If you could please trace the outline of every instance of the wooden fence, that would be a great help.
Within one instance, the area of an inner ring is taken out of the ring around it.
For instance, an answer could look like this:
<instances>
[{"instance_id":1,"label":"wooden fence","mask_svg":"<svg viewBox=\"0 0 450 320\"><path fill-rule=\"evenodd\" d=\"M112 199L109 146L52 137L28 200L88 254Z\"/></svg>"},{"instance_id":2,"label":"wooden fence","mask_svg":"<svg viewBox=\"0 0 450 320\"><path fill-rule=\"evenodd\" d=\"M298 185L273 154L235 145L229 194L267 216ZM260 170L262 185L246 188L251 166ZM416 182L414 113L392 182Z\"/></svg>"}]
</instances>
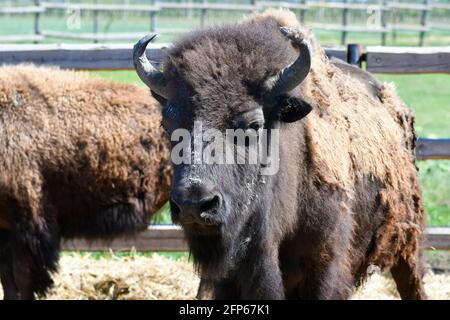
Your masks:
<instances>
[{"instance_id":1,"label":"wooden fence","mask_svg":"<svg viewBox=\"0 0 450 320\"><path fill-rule=\"evenodd\" d=\"M186 32L187 28L157 28L157 16L163 9L178 10L192 10L199 11L200 26L205 26L209 11L218 11L225 12L236 11L247 13L261 10L268 7L280 7L292 9L298 14L300 20L313 29L331 30L341 32L341 44L347 44L347 37L350 32L379 33L382 45L386 44L386 35L400 31L410 31L419 33L419 45L423 46L426 33L432 29L436 29L450 31L450 23L432 22L432 12L447 12L450 16L450 4L435 2L431 0L425 0L421 3L413 2L409 3L397 2L397 0L381 0L376 4L370 3L352 2L352 0L341 0L343 2L314 0L298 0L301 2L252 1L247 4L240 4L197 2L180 2L150 1L154 4L143 5L137 4L102 4L97 0L93 3L85 3L55 2L39 0L34 0L34 6L11 7L0 7L0 14L34 14L34 35L12 35L0 37L0 43L31 41L37 42L42 41L45 37L54 38L85 40L94 42L110 40L129 40L136 39L140 34L126 32L114 33L101 33L99 29L100 19L100 14L108 12L132 12L147 13L149 17L149 30L142 30L167 34ZM66 12L92 12L93 30L88 33L47 30L41 30L40 23L42 15L50 10L62 10ZM324 10L341 10L341 23L305 22L305 14L317 9ZM415 24L401 24L397 22L396 16L403 11L420 13L420 20ZM351 23L350 13L356 11L367 15L367 23L356 25Z\"/></svg>"},{"instance_id":2,"label":"wooden fence","mask_svg":"<svg viewBox=\"0 0 450 320\"><path fill-rule=\"evenodd\" d=\"M133 69L131 45L109 45L87 44L85 45L0 45L0 64L34 63L40 65L53 65L65 68L91 70L120 70ZM450 74L450 48L409 48L367 47L364 51L358 45L350 45L346 48L342 47L324 49L328 56L340 58L354 64L365 62L366 68L372 72L413 74L411 73L445 73ZM109 250L128 251L133 248L139 251L183 251L187 250L182 231L174 226L150 226L148 230L140 234L136 238L122 239L117 239L110 242L101 241L87 242L83 240L64 241L63 248L67 250L94 251L105 251ZM420 138L415 152L419 160L450 159L450 139L430 139ZM450 228L428 228L426 235L426 248L432 248L444 250L450 250ZM165 56L163 48L169 44L150 44L147 51L148 57L154 64L159 65L163 61Z\"/></svg>"},{"instance_id":3,"label":"wooden fence","mask_svg":"<svg viewBox=\"0 0 450 320\"><path fill-rule=\"evenodd\" d=\"M154 225L148 227L148 229L140 233L136 237L120 238L109 241L87 241L82 239L64 240L62 244L63 250L76 251L129 251L134 250L139 252L156 251L160 251L179 252L188 250L183 231L180 227L172 225ZM450 228L428 228L426 231L426 239L424 245L424 249L435 250L450 250Z\"/></svg>"}]
</instances>

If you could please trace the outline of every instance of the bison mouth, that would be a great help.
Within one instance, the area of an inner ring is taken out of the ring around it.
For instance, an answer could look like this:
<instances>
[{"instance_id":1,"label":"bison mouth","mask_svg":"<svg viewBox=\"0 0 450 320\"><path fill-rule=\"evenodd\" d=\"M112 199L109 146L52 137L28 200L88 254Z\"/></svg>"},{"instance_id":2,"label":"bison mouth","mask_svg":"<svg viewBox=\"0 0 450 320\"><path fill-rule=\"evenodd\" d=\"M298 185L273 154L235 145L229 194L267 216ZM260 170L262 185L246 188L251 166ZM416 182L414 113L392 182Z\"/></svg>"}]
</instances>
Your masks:
<instances>
[{"instance_id":1,"label":"bison mouth","mask_svg":"<svg viewBox=\"0 0 450 320\"><path fill-rule=\"evenodd\" d=\"M193 217L185 218L181 220L174 217L175 216L172 211L172 216L173 222L183 227L184 231L188 234L195 235L203 235L201 236L210 235L215 235L219 234L222 226L223 226L223 222L217 214L218 213L203 212L200 216L202 217Z\"/></svg>"}]
</instances>

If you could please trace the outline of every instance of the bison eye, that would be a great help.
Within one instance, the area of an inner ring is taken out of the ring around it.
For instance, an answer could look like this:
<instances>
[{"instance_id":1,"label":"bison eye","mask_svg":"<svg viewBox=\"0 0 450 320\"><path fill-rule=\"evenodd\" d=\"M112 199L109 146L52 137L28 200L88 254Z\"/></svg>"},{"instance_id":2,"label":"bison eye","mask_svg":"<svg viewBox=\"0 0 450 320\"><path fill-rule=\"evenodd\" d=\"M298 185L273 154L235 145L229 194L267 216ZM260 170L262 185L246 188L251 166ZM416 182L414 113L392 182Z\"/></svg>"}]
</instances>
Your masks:
<instances>
[{"instance_id":1,"label":"bison eye","mask_svg":"<svg viewBox=\"0 0 450 320\"><path fill-rule=\"evenodd\" d=\"M253 121L255 122L250 123L247 127L246 129L252 129L256 131L258 131L262 128L263 124L262 123L258 121Z\"/></svg>"},{"instance_id":2,"label":"bison eye","mask_svg":"<svg viewBox=\"0 0 450 320\"><path fill-rule=\"evenodd\" d=\"M232 125L235 130L240 129L246 131L252 131L254 130L257 134L264 125L264 116L262 108L254 108L254 109L244 112L237 116L233 120ZM247 132L250 134L252 132Z\"/></svg>"}]
</instances>

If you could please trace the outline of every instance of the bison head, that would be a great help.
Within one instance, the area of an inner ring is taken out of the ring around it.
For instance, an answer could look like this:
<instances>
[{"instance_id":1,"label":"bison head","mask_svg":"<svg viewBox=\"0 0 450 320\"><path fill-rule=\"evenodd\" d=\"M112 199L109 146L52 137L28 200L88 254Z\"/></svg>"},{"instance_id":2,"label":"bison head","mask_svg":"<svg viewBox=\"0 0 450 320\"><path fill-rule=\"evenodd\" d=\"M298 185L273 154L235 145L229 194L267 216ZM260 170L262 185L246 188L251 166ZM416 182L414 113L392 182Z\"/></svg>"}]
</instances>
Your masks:
<instances>
[{"instance_id":1,"label":"bison head","mask_svg":"<svg viewBox=\"0 0 450 320\"><path fill-rule=\"evenodd\" d=\"M296 88L307 76L311 66L311 52L298 29L279 28L275 21L260 23L239 24L194 33L181 39L169 50L163 73L150 63L145 54L145 49L155 35L146 36L135 45L133 55L135 68L142 81L149 86L154 95L162 104L163 126L172 138L172 158L183 154L185 161L174 161L174 173L170 204L173 221L183 226L194 258L202 268L222 266L226 270L241 256L255 236L251 230L264 228L264 209L270 201L270 190L275 182L274 175L266 175L262 172L269 164L261 156L261 150L270 151L274 143L274 129L278 129L284 122L294 122L306 116L311 110L311 106L303 100ZM258 146L259 153L254 163L240 162L236 159L242 156L249 160L251 146ZM214 141L216 148L209 153L215 161L205 161L205 151ZM224 162L227 155L216 155L227 150L233 150L233 163ZM184 131L193 138L181 148L179 143ZM201 153L195 155L196 144L200 144ZM227 133L231 131L237 134L230 139ZM244 135L239 146L239 133Z\"/></svg>"}]
</instances>

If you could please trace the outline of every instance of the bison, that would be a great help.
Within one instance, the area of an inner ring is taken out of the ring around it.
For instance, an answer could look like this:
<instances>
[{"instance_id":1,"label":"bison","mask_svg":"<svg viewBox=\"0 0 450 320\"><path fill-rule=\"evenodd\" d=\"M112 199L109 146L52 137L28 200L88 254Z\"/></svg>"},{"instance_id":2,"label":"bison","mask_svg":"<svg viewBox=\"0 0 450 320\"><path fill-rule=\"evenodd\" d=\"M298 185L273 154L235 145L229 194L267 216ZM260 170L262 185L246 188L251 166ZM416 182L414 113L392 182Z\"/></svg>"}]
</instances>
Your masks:
<instances>
[{"instance_id":1,"label":"bison","mask_svg":"<svg viewBox=\"0 0 450 320\"><path fill-rule=\"evenodd\" d=\"M262 145L269 150L276 141L275 132L279 135L278 157L272 157L272 161L279 160L279 170L271 174L263 173L269 163L260 158L254 163L235 164L180 161L173 164L173 177L170 202L172 219L182 225L195 263L204 277L213 283L215 299L347 299L375 266L391 271L401 297L405 299L425 298L422 282L421 244L425 218L414 153L416 138L412 111L399 99L392 86L380 83L368 73L338 60L329 60L313 35L298 23L293 12L276 10L252 15L239 23L195 31L178 39L168 51L163 72L152 66L145 56L145 48L154 36L143 37L134 47L134 62L137 73L159 99L164 103L162 124L170 135L181 128L195 136L196 123L201 123L200 134L213 129L222 133L239 128L256 133L261 141L265 131L268 143ZM232 148L236 140L228 139L223 141L223 148ZM181 142L172 136L172 151ZM202 140L201 145L206 146L213 140ZM194 153L193 148L182 151Z\"/></svg>"},{"instance_id":2,"label":"bison","mask_svg":"<svg viewBox=\"0 0 450 320\"><path fill-rule=\"evenodd\" d=\"M147 89L89 77L80 73L50 68L21 65L0 67L0 183L0 275L6 299L32 299L37 295L43 295L52 283L51 273L56 271L61 238L83 237L87 239L110 238L121 235L131 235L146 227L150 216L169 199L171 172L167 140L160 126L160 108L157 102L149 96Z\"/></svg>"}]
</instances>

